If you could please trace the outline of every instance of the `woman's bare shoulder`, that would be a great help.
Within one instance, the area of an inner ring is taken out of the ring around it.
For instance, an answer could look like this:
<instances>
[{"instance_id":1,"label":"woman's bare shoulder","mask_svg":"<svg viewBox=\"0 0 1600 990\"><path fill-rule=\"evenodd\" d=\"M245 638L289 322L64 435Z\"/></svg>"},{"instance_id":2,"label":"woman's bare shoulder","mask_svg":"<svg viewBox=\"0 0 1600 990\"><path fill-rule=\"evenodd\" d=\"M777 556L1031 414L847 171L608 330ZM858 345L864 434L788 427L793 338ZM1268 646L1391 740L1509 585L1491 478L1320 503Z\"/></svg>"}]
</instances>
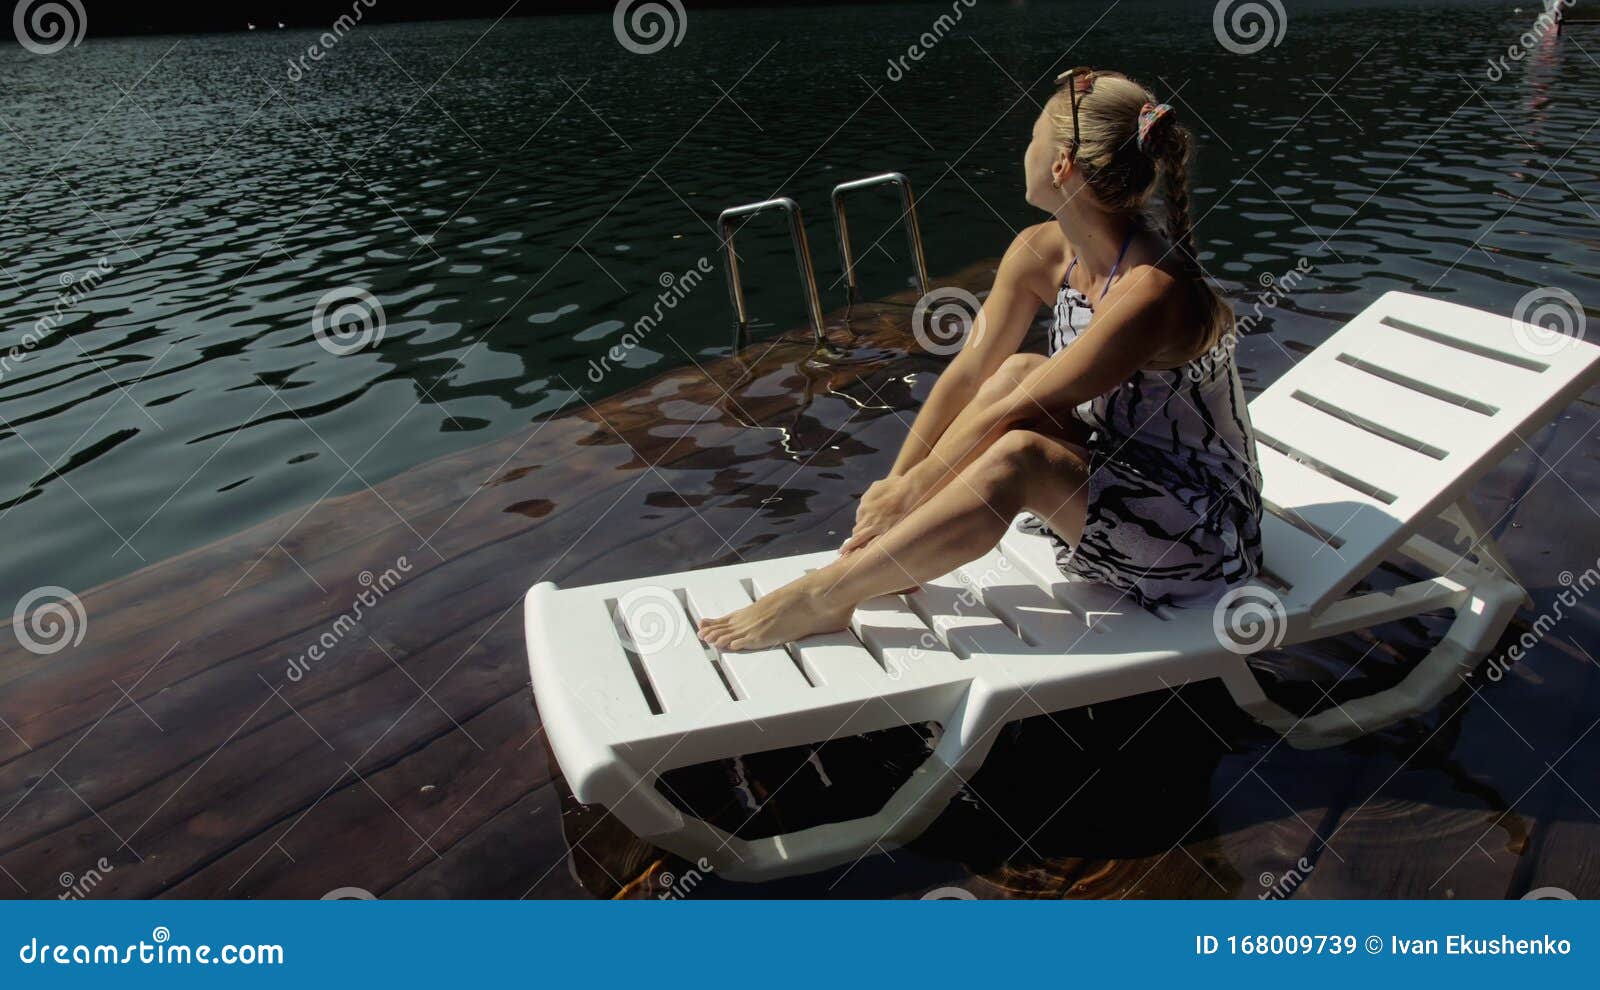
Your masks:
<instances>
[{"instance_id":1,"label":"woman's bare shoulder","mask_svg":"<svg viewBox=\"0 0 1600 990\"><path fill-rule=\"evenodd\" d=\"M1195 290L1196 274L1187 271L1170 253L1150 260L1141 259L1126 267L1122 276L1112 286L1095 312L1123 310L1138 321L1140 334L1146 338L1151 352L1151 367L1163 368L1182 364L1193 350L1197 328L1202 326L1204 318Z\"/></svg>"},{"instance_id":2,"label":"woman's bare shoulder","mask_svg":"<svg viewBox=\"0 0 1600 990\"><path fill-rule=\"evenodd\" d=\"M1059 225L1052 221L1045 221L1024 228L1017 233L1002 259L997 280L1003 279L1037 297L1042 304L1049 305L1055 301L1058 276L1066 262L1069 249Z\"/></svg>"}]
</instances>

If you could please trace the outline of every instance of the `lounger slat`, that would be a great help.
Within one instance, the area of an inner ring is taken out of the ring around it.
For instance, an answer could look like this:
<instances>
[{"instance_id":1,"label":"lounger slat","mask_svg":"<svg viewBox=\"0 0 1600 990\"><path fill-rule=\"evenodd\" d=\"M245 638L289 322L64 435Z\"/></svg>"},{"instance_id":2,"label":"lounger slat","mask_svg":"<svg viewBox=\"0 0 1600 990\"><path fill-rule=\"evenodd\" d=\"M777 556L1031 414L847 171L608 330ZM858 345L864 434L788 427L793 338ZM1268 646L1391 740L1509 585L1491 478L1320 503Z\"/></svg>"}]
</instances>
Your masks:
<instances>
[{"instance_id":1,"label":"lounger slat","mask_svg":"<svg viewBox=\"0 0 1600 990\"><path fill-rule=\"evenodd\" d=\"M748 651L722 651L719 656L725 672L732 680L741 697L758 701L783 698L810 688L793 659L783 648ZM739 583L729 578L688 580L684 589L694 610L701 616L722 616L751 604L752 598Z\"/></svg>"},{"instance_id":2,"label":"lounger slat","mask_svg":"<svg viewBox=\"0 0 1600 990\"><path fill-rule=\"evenodd\" d=\"M665 713L694 717L707 714L732 703L732 696L712 665L704 646L695 635L692 620L681 608L675 596L651 594L631 609L619 601L618 614L630 634L652 686ZM677 615L668 614L669 607L678 607Z\"/></svg>"},{"instance_id":3,"label":"lounger slat","mask_svg":"<svg viewBox=\"0 0 1600 990\"><path fill-rule=\"evenodd\" d=\"M650 708L615 631L615 625L601 597L574 595L562 614L559 628L529 630L531 634L555 642L575 633L582 636L582 649L552 651L561 662L547 665L547 672L555 681L563 701L575 699L577 709L607 725L617 725L651 717ZM547 618L542 625L551 625Z\"/></svg>"},{"instance_id":4,"label":"lounger slat","mask_svg":"<svg viewBox=\"0 0 1600 990\"><path fill-rule=\"evenodd\" d=\"M791 644L806 674L814 685L845 695L872 694L881 691L885 678L885 670L851 631L841 631L808 637ZM789 559L771 562L774 566L765 568L752 578L757 595L766 595L799 576L804 571L799 565L789 566Z\"/></svg>"},{"instance_id":5,"label":"lounger slat","mask_svg":"<svg viewBox=\"0 0 1600 990\"><path fill-rule=\"evenodd\" d=\"M954 672L963 661L947 648L937 634L897 596L886 595L870 599L858 605L852 618L852 629L860 640L880 657L885 669L895 678L937 679Z\"/></svg>"},{"instance_id":6,"label":"lounger slat","mask_svg":"<svg viewBox=\"0 0 1600 990\"><path fill-rule=\"evenodd\" d=\"M1001 654L1019 654L1032 652L1032 648L985 604L983 589L1000 579L1001 570L1002 551L992 549L982 557L949 574L925 583L919 591L909 597L915 610L921 613L958 656L967 657L980 653ZM976 580L968 578L968 574L977 574Z\"/></svg>"},{"instance_id":7,"label":"lounger slat","mask_svg":"<svg viewBox=\"0 0 1600 990\"><path fill-rule=\"evenodd\" d=\"M1406 440L1433 456L1446 455L1460 448L1464 438L1460 423L1463 408L1337 361L1318 362L1294 382L1288 398L1303 404L1308 402L1332 410L1334 415L1343 415L1371 424L1371 428Z\"/></svg>"},{"instance_id":8,"label":"lounger slat","mask_svg":"<svg viewBox=\"0 0 1600 990\"><path fill-rule=\"evenodd\" d=\"M1018 629L1026 640L1035 644L1064 644L1067 653L1094 630L1076 614L1068 611L1017 564L1001 552L995 566L982 566L988 557L959 567L969 585L978 589L986 606L1009 625Z\"/></svg>"},{"instance_id":9,"label":"lounger slat","mask_svg":"<svg viewBox=\"0 0 1600 990\"><path fill-rule=\"evenodd\" d=\"M1335 535L1346 541L1379 541L1388 538L1400 524L1389 506L1269 447L1258 445L1258 457L1263 479L1263 500L1270 505L1291 513L1327 535Z\"/></svg>"},{"instance_id":10,"label":"lounger slat","mask_svg":"<svg viewBox=\"0 0 1600 990\"><path fill-rule=\"evenodd\" d=\"M1263 515L1262 526L1263 564L1270 574L1288 585L1290 599L1297 602L1316 595L1331 581L1336 579L1348 568L1348 563L1329 542L1307 533L1289 521L1268 512Z\"/></svg>"},{"instance_id":11,"label":"lounger slat","mask_svg":"<svg viewBox=\"0 0 1600 990\"><path fill-rule=\"evenodd\" d=\"M1295 401L1284 390L1258 396L1250 409L1259 442L1299 460L1307 460L1314 468L1362 490L1400 512L1431 488L1429 475L1439 461L1386 438L1378 436L1318 408Z\"/></svg>"},{"instance_id":12,"label":"lounger slat","mask_svg":"<svg viewBox=\"0 0 1600 990\"><path fill-rule=\"evenodd\" d=\"M1532 352L1523 342L1548 340L1550 335L1519 330L1513 318L1438 299L1395 293L1380 300L1386 304L1385 317L1389 325L1409 325L1426 333L1452 338L1464 347L1497 355L1504 362L1537 370L1540 365L1560 371L1585 365L1590 356L1580 349L1564 347L1541 348L1539 353Z\"/></svg>"},{"instance_id":13,"label":"lounger slat","mask_svg":"<svg viewBox=\"0 0 1600 990\"><path fill-rule=\"evenodd\" d=\"M1434 389L1453 394L1496 411L1523 390L1539 387L1538 374L1444 345L1374 322L1366 333L1348 335L1342 331L1336 342L1336 353L1330 356L1330 360L1353 359L1363 365L1402 379L1421 383L1426 391Z\"/></svg>"},{"instance_id":14,"label":"lounger slat","mask_svg":"<svg viewBox=\"0 0 1600 990\"><path fill-rule=\"evenodd\" d=\"M1100 626L1136 608L1129 600L1105 585L1068 579L1062 572L1056 562L1053 543L1044 537L1023 533L1011 527L1002 539L1000 547L1008 559L1023 569L1033 581L1090 627L1100 631Z\"/></svg>"}]
</instances>

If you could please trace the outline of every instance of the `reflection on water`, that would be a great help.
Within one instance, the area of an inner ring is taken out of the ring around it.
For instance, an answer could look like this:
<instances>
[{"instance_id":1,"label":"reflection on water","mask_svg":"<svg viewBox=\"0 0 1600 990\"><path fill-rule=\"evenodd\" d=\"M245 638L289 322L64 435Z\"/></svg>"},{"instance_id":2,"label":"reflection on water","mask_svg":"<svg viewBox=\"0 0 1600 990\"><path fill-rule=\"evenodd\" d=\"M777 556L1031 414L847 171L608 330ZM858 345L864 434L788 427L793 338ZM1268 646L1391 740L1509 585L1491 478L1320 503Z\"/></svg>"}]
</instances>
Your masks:
<instances>
[{"instance_id":1,"label":"reflection on water","mask_svg":"<svg viewBox=\"0 0 1600 990\"><path fill-rule=\"evenodd\" d=\"M1476 50L1503 51L1527 26L1501 4L1295 6L1281 46L1243 57L1218 46L1204 5L1126 0L1106 15L1093 3L974 8L930 54L888 78L886 65L929 27L927 7L694 12L682 45L645 57L621 49L605 16L360 27L306 72L288 69L316 32L294 31L181 38L97 39L50 57L0 50L5 132L4 341L9 347L59 305L49 331L0 376L0 506L7 546L0 600L44 582L80 589L323 497L357 490L422 460L515 431L581 394L592 400L660 371L726 350L732 326L717 271L668 313L659 330L595 383L585 369L648 310L662 274L720 262L713 218L724 206L786 192L807 206L826 303L841 301L836 254L824 229L826 192L837 181L895 168L917 187L932 272L1001 253L1014 228L1037 218L1019 198L1019 158L1052 60L1121 66L1159 88L1204 132L1196 211L1212 269L1247 292L1308 256L1313 273L1286 306L1301 313L1346 316L1388 288L1427 289L1507 312L1530 286L1560 285L1583 296L1600 268L1594 232L1596 71L1579 38L1544 46L1491 86ZM801 323L785 234L776 216L757 219L739 239L757 335ZM855 239L868 298L907 284L909 270L888 192L855 205ZM377 344L340 357L318 345L311 316L325 294L352 285L372 292L387 320ZM1259 340L1245 350L1257 386L1289 360ZM1311 319L1277 335L1288 350L1314 343L1328 325Z\"/></svg>"}]
</instances>

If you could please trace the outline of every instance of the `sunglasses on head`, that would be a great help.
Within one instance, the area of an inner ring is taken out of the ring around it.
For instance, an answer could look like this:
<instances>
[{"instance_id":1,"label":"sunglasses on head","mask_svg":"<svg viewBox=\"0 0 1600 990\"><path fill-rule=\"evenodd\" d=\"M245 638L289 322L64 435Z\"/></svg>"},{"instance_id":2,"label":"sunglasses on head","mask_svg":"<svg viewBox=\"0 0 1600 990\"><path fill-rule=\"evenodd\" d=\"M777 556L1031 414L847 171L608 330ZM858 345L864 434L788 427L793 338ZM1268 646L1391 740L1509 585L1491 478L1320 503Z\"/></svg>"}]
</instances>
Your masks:
<instances>
[{"instance_id":1,"label":"sunglasses on head","mask_svg":"<svg viewBox=\"0 0 1600 990\"><path fill-rule=\"evenodd\" d=\"M1065 71L1056 77L1056 82L1060 84L1066 81L1069 94L1073 125L1073 134L1070 143L1071 155L1075 161L1079 148L1079 110L1080 96L1092 91L1095 71L1085 65Z\"/></svg>"}]
</instances>

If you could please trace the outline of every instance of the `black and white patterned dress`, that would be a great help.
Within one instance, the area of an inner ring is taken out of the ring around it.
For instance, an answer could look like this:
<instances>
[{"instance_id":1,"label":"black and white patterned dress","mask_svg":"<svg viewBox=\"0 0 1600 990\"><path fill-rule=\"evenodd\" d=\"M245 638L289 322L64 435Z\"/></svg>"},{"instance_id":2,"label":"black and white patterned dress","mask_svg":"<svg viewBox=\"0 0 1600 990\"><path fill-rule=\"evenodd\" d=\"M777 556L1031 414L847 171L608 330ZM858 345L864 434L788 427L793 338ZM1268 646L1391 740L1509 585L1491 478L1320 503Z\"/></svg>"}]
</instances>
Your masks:
<instances>
[{"instance_id":1,"label":"black and white patterned dress","mask_svg":"<svg viewBox=\"0 0 1600 990\"><path fill-rule=\"evenodd\" d=\"M1215 598L1230 585L1251 579L1260 570L1261 483L1254 438L1242 386L1231 353L1222 360L1204 356L1172 370L1140 370L1118 387L1075 408L1073 415L1090 428L1087 514L1082 539L1073 547L1034 516L1023 518L1019 528L1048 536L1055 543L1057 564L1067 576L1106 583L1147 607L1195 605ZM1069 346L1088 328L1093 311L1090 300L1064 282L1058 294L1049 344L1052 355Z\"/></svg>"}]
</instances>

